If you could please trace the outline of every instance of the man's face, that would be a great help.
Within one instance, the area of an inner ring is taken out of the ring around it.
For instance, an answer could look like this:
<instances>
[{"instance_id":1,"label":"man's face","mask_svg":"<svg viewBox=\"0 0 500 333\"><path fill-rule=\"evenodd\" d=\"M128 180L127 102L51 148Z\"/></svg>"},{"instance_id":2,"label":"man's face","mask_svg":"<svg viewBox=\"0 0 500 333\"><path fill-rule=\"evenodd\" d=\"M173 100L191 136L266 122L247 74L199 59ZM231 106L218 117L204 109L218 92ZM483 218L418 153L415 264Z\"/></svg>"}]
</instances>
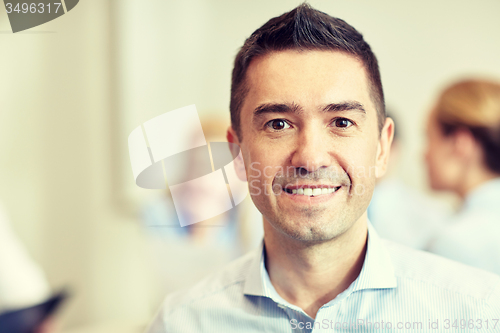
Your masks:
<instances>
[{"instance_id":1,"label":"man's face","mask_svg":"<svg viewBox=\"0 0 500 333\"><path fill-rule=\"evenodd\" d=\"M314 242L330 240L344 233L364 214L371 198L378 168L378 177L384 172L392 133L392 121L388 120L380 138L377 126L377 114L369 93L369 87L365 70L361 62L353 57L340 52L326 51L297 51L292 50L271 53L253 60L248 69L246 78L249 90L241 110L241 120L242 142L238 142L234 131L230 128L228 136L241 146L250 193L255 204L273 229L295 239L308 242Z\"/></svg>"}]
</instances>

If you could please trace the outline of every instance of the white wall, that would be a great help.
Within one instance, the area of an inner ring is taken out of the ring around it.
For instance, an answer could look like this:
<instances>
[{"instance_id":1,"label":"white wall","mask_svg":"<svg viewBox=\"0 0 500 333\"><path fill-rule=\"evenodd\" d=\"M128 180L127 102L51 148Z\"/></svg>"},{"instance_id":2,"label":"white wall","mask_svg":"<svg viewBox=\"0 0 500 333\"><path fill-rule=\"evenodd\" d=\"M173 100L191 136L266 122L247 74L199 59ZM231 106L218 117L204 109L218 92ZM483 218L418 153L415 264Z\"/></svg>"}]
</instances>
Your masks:
<instances>
[{"instance_id":1,"label":"white wall","mask_svg":"<svg viewBox=\"0 0 500 333\"><path fill-rule=\"evenodd\" d=\"M61 317L63 328L96 322L117 320L144 321L150 316L147 257L144 253L143 238L135 219L124 215L114 206L112 176L117 170L113 170L112 124L121 120L111 118L113 110L111 80L110 8L108 2L97 0L83 1L69 13L56 20L29 31L16 34L6 33L9 28L5 11L0 10L0 133L0 198L8 211L15 229L35 260L40 263L54 289L67 287L72 295Z\"/></svg>"}]
</instances>

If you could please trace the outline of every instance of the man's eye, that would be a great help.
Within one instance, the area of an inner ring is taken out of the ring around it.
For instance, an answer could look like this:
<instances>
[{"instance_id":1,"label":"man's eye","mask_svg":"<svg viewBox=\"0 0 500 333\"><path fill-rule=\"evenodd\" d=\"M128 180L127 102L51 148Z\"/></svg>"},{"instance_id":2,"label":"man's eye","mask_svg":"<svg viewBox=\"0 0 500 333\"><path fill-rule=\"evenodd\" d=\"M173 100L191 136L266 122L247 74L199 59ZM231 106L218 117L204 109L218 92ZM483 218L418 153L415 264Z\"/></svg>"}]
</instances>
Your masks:
<instances>
[{"instance_id":1,"label":"man's eye","mask_svg":"<svg viewBox=\"0 0 500 333\"><path fill-rule=\"evenodd\" d=\"M353 123L349 120L344 118L334 119L333 124L334 126L340 128L347 128L353 125Z\"/></svg>"},{"instance_id":2,"label":"man's eye","mask_svg":"<svg viewBox=\"0 0 500 333\"><path fill-rule=\"evenodd\" d=\"M270 121L269 121L266 125L272 129L277 131L289 128L290 126L285 120L281 119L275 119Z\"/></svg>"}]
</instances>

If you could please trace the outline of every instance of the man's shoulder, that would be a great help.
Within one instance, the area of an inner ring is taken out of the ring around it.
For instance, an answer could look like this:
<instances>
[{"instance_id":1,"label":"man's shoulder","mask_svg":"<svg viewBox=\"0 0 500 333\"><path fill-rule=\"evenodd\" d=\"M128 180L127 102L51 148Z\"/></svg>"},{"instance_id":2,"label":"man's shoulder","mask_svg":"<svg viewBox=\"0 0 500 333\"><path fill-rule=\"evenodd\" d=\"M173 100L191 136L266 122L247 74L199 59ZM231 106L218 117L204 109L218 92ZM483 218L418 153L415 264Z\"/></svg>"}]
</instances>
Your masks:
<instances>
[{"instance_id":1,"label":"man's shoulder","mask_svg":"<svg viewBox=\"0 0 500 333\"><path fill-rule=\"evenodd\" d=\"M163 305L163 312L165 313L191 305L196 302L209 299L213 297L220 299L227 296L226 294L232 288L238 288L242 290L244 281L249 269L250 265L256 257L257 254L256 249L231 262L216 272L208 276L191 287L186 289L169 294L165 299Z\"/></svg>"},{"instance_id":2,"label":"man's shoulder","mask_svg":"<svg viewBox=\"0 0 500 333\"><path fill-rule=\"evenodd\" d=\"M428 252L413 249L391 241L385 240L386 247L389 251L393 264L396 277L402 282L409 284L417 284L424 285L481 301L492 301L492 297L500 296L500 276L490 272L463 264Z\"/></svg>"}]
</instances>

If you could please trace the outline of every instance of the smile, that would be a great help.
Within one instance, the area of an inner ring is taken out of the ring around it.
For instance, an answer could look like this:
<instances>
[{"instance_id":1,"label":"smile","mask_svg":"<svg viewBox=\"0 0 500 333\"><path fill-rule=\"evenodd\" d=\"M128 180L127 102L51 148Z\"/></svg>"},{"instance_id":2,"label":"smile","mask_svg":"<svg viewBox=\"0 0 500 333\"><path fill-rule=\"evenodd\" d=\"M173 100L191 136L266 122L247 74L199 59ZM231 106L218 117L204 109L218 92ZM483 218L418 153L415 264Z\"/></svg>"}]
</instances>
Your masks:
<instances>
[{"instance_id":1,"label":"smile","mask_svg":"<svg viewBox=\"0 0 500 333\"><path fill-rule=\"evenodd\" d=\"M335 192L341 188L341 186L331 187L324 187L306 186L302 186L300 187L288 188L284 188L284 191L290 194L305 196L314 197L322 195L330 194Z\"/></svg>"}]
</instances>

